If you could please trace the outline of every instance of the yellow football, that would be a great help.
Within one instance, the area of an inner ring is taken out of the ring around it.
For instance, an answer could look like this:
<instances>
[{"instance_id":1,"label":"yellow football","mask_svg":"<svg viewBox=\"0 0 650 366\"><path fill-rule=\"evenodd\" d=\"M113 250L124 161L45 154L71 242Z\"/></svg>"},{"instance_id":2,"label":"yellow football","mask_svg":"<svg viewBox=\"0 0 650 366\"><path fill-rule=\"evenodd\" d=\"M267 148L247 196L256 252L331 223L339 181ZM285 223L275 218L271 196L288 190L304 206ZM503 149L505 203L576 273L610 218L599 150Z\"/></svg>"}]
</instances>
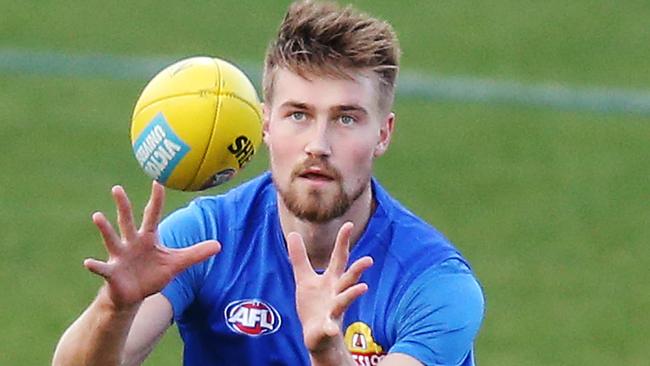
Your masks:
<instances>
[{"instance_id":1,"label":"yellow football","mask_svg":"<svg viewBox=\"0 0 650 366\"><path fill-rule=\"evenodd\" d=\"M158 73L144 88L134 108L131 126L131 141L136 159L144 171L151 177L167 187L187 191L196 191L206 189L227 181L249 162L258 149L262 139L262 115L260 102L253 84L239 68L221 59L209 57L192 57L173 64Z\"/></svg>"}]
</instances>

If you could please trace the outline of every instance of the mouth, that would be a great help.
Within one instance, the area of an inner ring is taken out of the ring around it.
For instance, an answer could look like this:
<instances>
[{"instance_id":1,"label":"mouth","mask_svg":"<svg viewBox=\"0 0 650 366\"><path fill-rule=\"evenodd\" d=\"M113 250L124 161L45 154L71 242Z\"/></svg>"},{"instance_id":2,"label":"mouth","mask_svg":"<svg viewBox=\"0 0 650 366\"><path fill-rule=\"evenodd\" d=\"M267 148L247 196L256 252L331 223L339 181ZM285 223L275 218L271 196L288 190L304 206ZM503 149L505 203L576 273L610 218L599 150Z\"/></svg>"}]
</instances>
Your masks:
<instances>
[{"instance_id":1,"label":"mouth","mask_svg":"<svg viewBox=\"0 0 650 366\"><path fill-rule=\"evenodd\" d=\"M315 181L321 181L325 182L334 180L334 176L326 171L322 169L318 168L308 168L299 174L298 177L301 178L310 180Z\"/></svg>"}]
</instances>

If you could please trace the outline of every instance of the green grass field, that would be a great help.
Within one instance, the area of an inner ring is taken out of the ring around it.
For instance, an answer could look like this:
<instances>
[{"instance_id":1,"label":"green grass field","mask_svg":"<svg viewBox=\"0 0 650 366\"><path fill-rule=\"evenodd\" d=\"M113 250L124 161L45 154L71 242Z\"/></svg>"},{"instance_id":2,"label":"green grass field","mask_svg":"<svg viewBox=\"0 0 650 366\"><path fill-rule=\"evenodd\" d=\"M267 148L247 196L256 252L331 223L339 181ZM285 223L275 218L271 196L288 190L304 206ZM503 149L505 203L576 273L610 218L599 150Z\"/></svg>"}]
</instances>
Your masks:
<instances>
[{"instance_id":1,"label":"green grass field","mask_svg":"<svg viewBox=\"0 0 650 366\"><path fill-rule=\"evenodd\" d=\"M376 174L398 199L448 235L471 261L486 291L487 315L475 347L479 365L646 365L650 356L645 340L650 334L650 285L644 280L650 273L650 115L623 113L606 114L520 105L437 101L397 97L397 131L389 153L377 162ZM124 184L140 212L150 184L132 156L128 134L131 110L149 75L126 81L99 75L70 76L10 72L0 66L0 135L2 143L0 190L0 365L47 365L60 334L89 303L102 282L85 271L80 262L87 256L104 257L103 247L89 217L96 209L114 215L109 190L114 183ZM642 1L444 1L365 1L354 2L361 8L391 21L402 39L404 69L429 74L585 87L610 87L650 91L650 3ZM63 53L176 58L207 53L239 62L261 62L265 47L281 18L287 2L255 1L136 2L72 1L21 2L0 0L0 48ZM181 345L176 329L171 329L146 365L180 365ZM233 182L205 193L220 193L266 168L264 152ZM167 212L182 205L197 194L168 192Z\"/></svg>"}]
</instances>

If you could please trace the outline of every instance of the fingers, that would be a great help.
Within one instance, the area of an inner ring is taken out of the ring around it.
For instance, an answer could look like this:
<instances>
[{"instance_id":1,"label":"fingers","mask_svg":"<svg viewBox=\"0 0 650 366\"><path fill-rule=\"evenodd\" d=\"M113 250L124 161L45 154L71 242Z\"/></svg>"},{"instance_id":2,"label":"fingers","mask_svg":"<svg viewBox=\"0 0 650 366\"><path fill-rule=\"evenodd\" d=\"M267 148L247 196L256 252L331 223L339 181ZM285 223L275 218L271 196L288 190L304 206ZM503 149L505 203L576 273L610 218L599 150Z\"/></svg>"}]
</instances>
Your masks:
<instances>
[{"instance_id":1,"label":"fingers","mask_svg":"<svg viewBox=\"0 0 650 366\"><path fill-rule=\"evenodd\" d=\"M145 232L156 232L162 213L165 191L163 186L157 182L153 180L151 194L149 200L145 208L142 221L141 230Z\"/></svg>"},{"instance_id":2,"label":"fingers","mask_svg":"<svg viewBox=\"0 0 650 366\"><path fill-rule=\"evenodd\" d=\"M331 315L334 318L339 318L345 312L352 302L362 295L368 290L368 286L364 283L357 283L364 271L371 267L373 263L373 261L371 257L366 256L361 258L353 263L350 267L337 282L335 289L336 293L338 294L334 299Z\"/></svg>"},{"instance_id":3,"label":"fingers","mask_svg":"<svg viewBox=\"0 0 650 366\"><path fill-rule=\"evenodd\" d=\"M349 243L352 230L354 226L352 222L346 222L340 228L337 236L328 267L326 271L334 274L339 277L345 270L349 256Z\"/></svg>"},{"instance_id":4,"label":"fingers","mask_svg":"<svg viewBox=\"0 0 650 366\"><path fill-rule=\"evenodd\" d=\"M89 259L84 260L83 265L90 271L102 277L107 280L109 279L112 273L112 266L107 263L97 260L91 258L87 258Z\"/></svg>"},{"instance_id":5,"label":"fingers","mask_svg":"<svg viewBox=\"0 0 650 366\"><path fill-rule=\"evenodd\" d=\"M179 272L194 264L198 263L207 259L211 256L217 254L221 250L221 246L219 242L214 240L208 240L186 248L173 250L179 259L175 271Z\"/></svg>"},{"instance_id":6,"label":"fingers","mask_svg":"<svg viewBox=\"0 0 650 366\"><path fill-rule=\"evenodd\" d=\"M310 274L315 274L314 270L308 258L304 242L300 234L293 232L287 236L287 247L295 278L297 282Z\"/></svg>"},{"instance_id":7,"label":"fingers","mask_svg":"<svg viewBox=\"0 0 650 366\"><path fill-rule=\"evenodd\" d=\"M121 248L121 241L119 237L113 228L104 215L100 212L97 212L92 215L92 221L97 227L103 239L104 244L109 254L115 254L119 252Z\"/></svg>"},{"instance_id":8,"label":"fingers","mask_svg":"<svg viewBox=\"0 0 650 366\"><path fill-rule=\"evenodd\" d=\"M118 224L123 237L128 241L136 240L137 232L134 223L131 205L125 192L122 186L117 185L112 188L112 194L117 208L118 220Z\"/></svg>"},{"instance_id":9,"label":"fingers","mask_svg":"<svg viewBox=\"0 0 650 366\"><path fill-rule=\"evenodd\" d=\"M335 289L336 293L340 293L357 283L361 277L362 273L373 265L373 261L371 257L366 256L359 259L353 263L350 267L340 278L337 282Z\"/></svg>"},{"instance_id":10,"label":"fingers","mask_svg":"<svg viewBox=\"0 0 650 366\"><path fill-rule=\"evenodd\" d=\"M366 292L367 292L368 288L367 284L363 283L360 283L348 288L344 291L335 297L332 309L331 316L336 319L336 318L340 318L350 305L355 300Z\"/></svg>"}]
</instances>

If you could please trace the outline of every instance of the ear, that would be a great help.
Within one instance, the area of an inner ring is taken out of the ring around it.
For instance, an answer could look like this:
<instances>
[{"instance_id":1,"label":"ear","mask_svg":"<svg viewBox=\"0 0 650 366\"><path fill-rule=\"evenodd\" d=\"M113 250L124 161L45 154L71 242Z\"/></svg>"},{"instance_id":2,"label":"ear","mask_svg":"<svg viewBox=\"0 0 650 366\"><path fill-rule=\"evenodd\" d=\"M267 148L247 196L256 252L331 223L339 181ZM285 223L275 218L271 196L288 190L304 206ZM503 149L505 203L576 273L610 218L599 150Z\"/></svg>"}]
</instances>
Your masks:
<instances>
[{"instance_id":1,"label":"ear","mask_svg":"<svg viewBox=\"0 0 650 366\"><path fill-rule=\"evenodd\" d=\"M268 147L268 135L269 129L270 111L270 107L267 105L269 104L261 103L262 113L262 126L263 140Z\"/></svg>"},{"instance_id":2,"label":"ear","mask_svg":"<svg viewBox=\"0 0 650 366\"><path fill-rule=\"evenodd\" d=\"M395 114L391 111L386 117L384 121L382 121L379 133L379 139L375 148L374 157L378 157L384 154L388 148L391 141L392 134L394 129L395 118Z\"/></svg>"}]
</instances>

